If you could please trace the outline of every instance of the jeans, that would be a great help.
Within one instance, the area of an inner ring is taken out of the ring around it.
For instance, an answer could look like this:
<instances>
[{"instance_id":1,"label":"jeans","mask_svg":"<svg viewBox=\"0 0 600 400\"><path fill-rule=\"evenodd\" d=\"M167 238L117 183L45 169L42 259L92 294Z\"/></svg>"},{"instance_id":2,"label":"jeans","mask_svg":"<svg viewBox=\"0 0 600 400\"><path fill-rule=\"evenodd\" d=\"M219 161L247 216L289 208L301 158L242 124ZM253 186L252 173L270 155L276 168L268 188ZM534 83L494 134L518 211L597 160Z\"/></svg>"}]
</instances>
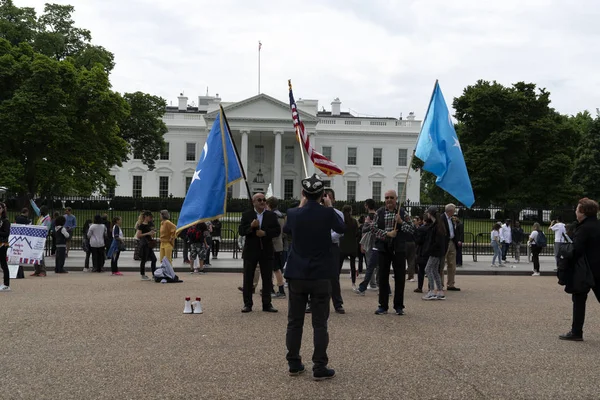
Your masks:
<instances>
[{"instance_id":1,"label":"jeans","mask_svg":"<svg viewBox=\"0 0 600 400\"><path fill-rule=\"evenodd\" d=\"M118 261L120 254L120 252L117 248L113 253L111 259L111 272L114 273L119 272L118 267Z\"/></svg>"},{"instance_id":2,"label":"jeans","mask_svg":"<svg viewBox=\"0 0 600 400\"><path fill-rule=\"evenodd\" d=\"M3 282L4 286L10 286L10 277L9 270L6 257L7 257L7 253L8 247L7 245L3 245L0 249L0 266L3 272Z\"/></svg>"},{"instance_id":3,"label":"jeans","mask_svg":"<svg viewBox=\"0 0 600 400\"><path fill-rule=\"evenodd\" d=\"M379 252L374 250L370 250L372 251L368 252L369 257L367 260L367 267L364 279L359 285L358 289L362 292L366 291L369 284L373 276L378 265L378 258Z\"/></svg>"},{"instance_id":4,"label":"jeans","mask_svg":"<svg viewBox=\"0 0 600 400\"><path fill-rule=\"evenodd\" d=\"M57 246L55 256L55 273L60 273L65 272L64 267L66 255L66 247L62 247L65 245L61 246Z\"/></svg>"},{"instance_id":5,"label":"jeans","mask_svg":"<svg viewBox=\"0 0 600 400\"><path fill-rule=\"evenodd\" d=\"M540 272L540 265L539 256L542 249L541 247L536 246L532 246L531 249L532 258L534 271L536 272Z\"/></svg>"},{"instance_id":6,"label":"jeans","mask_svg":"<svg viewBox=\"0 0 600 400\"><path fill-rule=\"evenodd\" d=\"M502 260L505 261L507 257L508 251L511 245L511 243L503 242L502 245Z\"/></svg>"},{"instance_id":7,"label":"jeans","mask_svg":"<svg viewBox=\"0 0 600 400\"><path fill-rule=\"evenodd\" d=\"M157 259L153 250L153 249L149 248L147 244L142 244L140 247L140 255L141 259L140 264L140 274L145 276L145 265L147 261L151 261L151 267L152 277L154 277L154 272L156 268Z\"/></svg>"},{"instance_id":8,"label":"jeans","mask_svg":"<svg viewBox=\"0 0 600 400\"><path fill-rule=\"evenodd\" d=\"M582 293L572 294L573 310L573 315L572 330L573 334L578 335L583 335L583 327L585 319L586 303L589 291ZM597 286L592 289L594 292L598 301L600 302L600 287Z\"/></svg>"},{"instance_id":9,"label":"jeans","mask_svg":"<svg viewBox=\"0 0 600 400\"><path fill-rule=\"evenodd\" d=\"M329 300L331 292L331 280L288 280L288 321L286 337L286 344L288 351L286 358L290 368L298 368L302 363L300 354L306 306L310 298L311 313L314 339L314 350L312 359L313 365L313 371L323 370L328 364L327 350L329 339L327 323L329 316Z\"/></svg>"},{"instance_id":10,"label":"jeans","mask_svg":"<svg viewBox=\"0 0 600 400\"><path fill-rule=\"evenodd\" d=\"M434 283L437 288L438 292L439 291L443 290L443 283L441 278L439 265L440 265L443 259L436 257L429 257L426 266L426 271L428 278L428 287L430 291L435 290Z\"/></svg>"},{"instance_id":11,"label":"jeans","mask_svg":"<svg viewBox=\"0 0 600 400\"><path fill-rule=\"evenodd\" d=\"M495 240L491 242L491 244L494 253L492 261L492 265L495 265L497 258L499 265L501 262L501 253L500 246L498 242L498 241Z\"/></svg>"},{"instance_id":12,"label":"jeans","mask_svg":"<svg viewBox=\"0 0 600 400\"><path fill-rule=\"evenodd\" d=\"M402 252L392 253L385 251L379 251L379 270L380 274L379 289L379 306L385 310L388 310L390 289L389 277L390 273L390 266L393 267L395 278L394 282L395 284L393 304L395 310L404 309L404 297L406 265L406 253Z\"/></svg>"}]
</instances>

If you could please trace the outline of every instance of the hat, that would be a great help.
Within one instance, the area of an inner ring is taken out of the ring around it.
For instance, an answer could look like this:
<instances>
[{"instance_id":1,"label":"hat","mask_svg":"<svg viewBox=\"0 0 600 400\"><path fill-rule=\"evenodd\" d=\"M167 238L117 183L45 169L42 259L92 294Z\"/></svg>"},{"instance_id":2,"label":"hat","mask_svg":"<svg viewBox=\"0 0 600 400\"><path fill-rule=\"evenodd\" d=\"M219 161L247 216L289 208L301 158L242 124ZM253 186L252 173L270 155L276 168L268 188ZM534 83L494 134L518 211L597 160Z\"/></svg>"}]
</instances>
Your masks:
<instances>
[{"instance_id":1,"label":"hat","mask_svg":"<svg viewBox=\"0 0 600 400\"><path fill-rule=\"evenodd\" d=\"M428 207L426 211L427 213L436 215L438 212L438 211L437 207L433 206L429 206L431 207Z\"/></svg>"},{"instance_id":2,"label":"hat","mask_svg":"<svg viewBox=\"0 0 600 400\"><path fill-rule=\"evenodd\" d=\"M322 180L315 174L302 180L301 183L303 190L308 194L318 194L324 191L324 185Z\"/></svg>"}]
</instances>

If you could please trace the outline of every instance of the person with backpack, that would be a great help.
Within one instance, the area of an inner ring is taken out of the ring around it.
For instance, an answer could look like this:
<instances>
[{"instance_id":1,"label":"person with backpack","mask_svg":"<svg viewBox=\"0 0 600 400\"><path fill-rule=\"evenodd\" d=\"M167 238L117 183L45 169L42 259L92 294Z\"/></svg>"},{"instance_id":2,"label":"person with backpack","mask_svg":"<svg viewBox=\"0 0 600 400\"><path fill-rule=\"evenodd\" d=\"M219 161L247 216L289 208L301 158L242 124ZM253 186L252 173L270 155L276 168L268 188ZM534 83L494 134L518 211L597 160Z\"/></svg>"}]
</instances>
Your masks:
<instances>
[{"instance_id":1,"label":"person with backpack","mask_svg":"<svg viewBox=\"0 0 600 400\"><path fill-rule=\"evenodd\" d=\"M534 266L534 271L532 276L540 276L540 267L539 256L542 250L547 244L546 235L541 231L540 224L536 222L531 229L533 229L529 237L528 243L531 248L532 259Z\"/></svg>"},{"instance_id":2,"label":"person with backpack","mask_svg":"<svg viewBox=\"0 0 600 400\"><path fill-rule=\"evenodd\" d=\"M203 222L201 222L188 228L187 235L190 251L190 263L191 273L200 273L204 272L204 261L209 247L208 246L206 236L206 232L208 231L207 224ZM194 265L197 258L199 261L199 266Z\"/></svg>"}]
</instances>

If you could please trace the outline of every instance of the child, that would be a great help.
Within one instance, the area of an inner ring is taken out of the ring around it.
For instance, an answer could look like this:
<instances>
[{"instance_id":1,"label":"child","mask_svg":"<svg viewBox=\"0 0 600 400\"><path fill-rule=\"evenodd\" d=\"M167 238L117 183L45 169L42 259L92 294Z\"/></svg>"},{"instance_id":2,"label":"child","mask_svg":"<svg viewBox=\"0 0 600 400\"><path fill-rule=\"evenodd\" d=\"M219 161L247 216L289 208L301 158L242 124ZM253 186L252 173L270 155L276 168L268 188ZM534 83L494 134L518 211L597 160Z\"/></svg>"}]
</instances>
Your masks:
<instances>
[{"instance_id":1,"label":"child","mask_svg":"<svg viewBox=\"0 0 600 400\"><path fill-rule=\"evenodd\" d=\"M187 232L190 249L190 261L191 273L199 273L204 271L204 262L208 248L207 239L208 229L206 223L202 222L189 228ZM197 258L200 266L194 265Z\"/></svg>"},{"instance_id":2,"label":"child","mask_svg":"<svg viewBox=\"0 0 600 400\"><path fill-rule=\"evenodd\" d=\"M492 261L491 267L496 267L495 261L498 259L498 265L500 266L502 262L501 260L500 239L500 233L501 225L497 223L493 226L491 233L491 244L494 253Z\"/></svg>"}]
</instances>

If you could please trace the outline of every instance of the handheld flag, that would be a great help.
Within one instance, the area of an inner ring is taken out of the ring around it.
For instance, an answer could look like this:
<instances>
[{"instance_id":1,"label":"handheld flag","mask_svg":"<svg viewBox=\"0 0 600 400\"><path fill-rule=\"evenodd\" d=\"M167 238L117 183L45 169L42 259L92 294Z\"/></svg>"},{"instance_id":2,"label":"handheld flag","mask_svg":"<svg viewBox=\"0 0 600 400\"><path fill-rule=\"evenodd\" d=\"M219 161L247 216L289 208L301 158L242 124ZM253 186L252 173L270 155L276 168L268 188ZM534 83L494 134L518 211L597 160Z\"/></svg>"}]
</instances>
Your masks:
<instances>
[{"instance_id":1,"label":"handheld flag","mask_svg":"<svg viewBox=\"0 0 600 400\"><path fill-rule=\"evenodd\" d=\"M304 124L300 119L299 113L293 96L291 80L288 80L289 90L290 106L292 114L293 123L300 141L316 168L317 168L328 176L335 175L340 175L344 173L337 165L320 153L316 151L310 143L309 138L305 130Z\"/></svg>"},{"instance_id":2,"label":"handheld flag","mask_svg":"<svg viewBox=\"0 0 600 400\"><path fill-rule=\"evenodd\" d=\"M228 187L243 179L243 173L241 169L226 121L225 113L221 108L213 125L205 143L191 183L187 192L177 224L177 232L196 224L225 216L226 211L227 193Z\"/></svg>"},{"instance_id":3,"label":"handheld flag","mask_svg":"<svg viewBox=\"0 0 600 400\"><path fill-rule=\"evenodd\" d=\"M436 184L469 208L473 205L475 199L462 151L445 101L437 80L416 147L415 155L424 162L423 169L432 173L437 176Z\"/></svg>"}]
</instances>

